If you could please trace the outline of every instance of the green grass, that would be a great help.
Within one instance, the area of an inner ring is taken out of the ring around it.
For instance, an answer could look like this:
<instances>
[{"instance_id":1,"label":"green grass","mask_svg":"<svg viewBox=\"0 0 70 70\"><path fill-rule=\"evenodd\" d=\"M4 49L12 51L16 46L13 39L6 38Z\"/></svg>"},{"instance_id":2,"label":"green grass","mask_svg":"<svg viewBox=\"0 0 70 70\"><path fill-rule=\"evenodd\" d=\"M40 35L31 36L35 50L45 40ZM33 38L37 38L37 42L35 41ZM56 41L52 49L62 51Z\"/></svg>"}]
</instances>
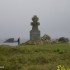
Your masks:
<instances>
[{"instance_id":1,"label":"green grass","mask_svg":"<svg viewBox=\"0 0 70 70\"><path fill-rule=\"evenodd\" d=\"M47 44L45 45L27 45L13 46L0 46L0 66L4 66L5 67L4 70L57 70L56 66L58 65L62 65L66 67L70 66L70 44Z\"/></svg>"}]
</instances>

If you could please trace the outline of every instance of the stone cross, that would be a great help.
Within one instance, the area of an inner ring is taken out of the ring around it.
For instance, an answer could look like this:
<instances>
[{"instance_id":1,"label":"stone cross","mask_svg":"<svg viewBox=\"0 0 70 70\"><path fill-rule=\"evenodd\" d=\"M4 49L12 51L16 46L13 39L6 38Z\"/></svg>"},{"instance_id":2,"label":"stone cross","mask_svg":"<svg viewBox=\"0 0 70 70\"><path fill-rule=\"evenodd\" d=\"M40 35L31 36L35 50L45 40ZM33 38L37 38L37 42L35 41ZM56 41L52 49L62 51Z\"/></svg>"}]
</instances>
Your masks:
<instances>
[{"instance_id":1,"label":"stone cross","mask_svg":"<svg viewBox=\"0 0 70 70\"><path fill-rule=\"evenodd\" d=\"M32 28L32 30L30 32L30 40L39 40L40 38L40 31L38 29L38 25L40 25L39 21L38 23L39 18L35 15L36 16L33 16L31 24Z\"/></svg>"}]
</instances>

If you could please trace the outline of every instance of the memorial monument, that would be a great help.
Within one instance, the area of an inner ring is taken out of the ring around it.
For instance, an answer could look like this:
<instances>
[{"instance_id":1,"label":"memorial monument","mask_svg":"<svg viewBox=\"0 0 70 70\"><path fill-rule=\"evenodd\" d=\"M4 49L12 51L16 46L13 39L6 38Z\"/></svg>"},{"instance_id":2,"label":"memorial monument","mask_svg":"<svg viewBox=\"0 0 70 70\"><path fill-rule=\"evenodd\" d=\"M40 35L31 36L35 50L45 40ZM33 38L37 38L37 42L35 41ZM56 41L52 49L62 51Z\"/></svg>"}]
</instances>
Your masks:
<instances>
[{"instance_id":1,"label":"memorial monument","mask_svg":"<svg viewBox=\"0 0 70 70\"><path fill-rule=\"evenodd\" d=\"M40 24L38 21L39 19L35 14L32 19L31 26L32 26L32 30L30 32L30 40L40 40L40 30L39 32L38 27Z\"/></svg>"}]
</instances>

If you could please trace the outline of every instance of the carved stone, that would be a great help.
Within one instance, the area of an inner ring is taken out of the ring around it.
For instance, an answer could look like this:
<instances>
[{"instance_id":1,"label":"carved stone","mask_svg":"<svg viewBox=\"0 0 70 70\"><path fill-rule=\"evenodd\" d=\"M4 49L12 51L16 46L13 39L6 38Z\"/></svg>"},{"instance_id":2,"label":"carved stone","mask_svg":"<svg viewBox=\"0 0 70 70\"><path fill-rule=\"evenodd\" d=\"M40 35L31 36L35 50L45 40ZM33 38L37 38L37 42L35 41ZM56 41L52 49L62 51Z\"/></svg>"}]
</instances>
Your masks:
<instances>
[{"instance_id":1,"label":"carved stone","mask_svg":"<svg viewBox=\"0 0 70 70\"><path fill-rule=\"evenodd\" d=\"M32 30L30 32L30 40L40 40L40 31L38 29L38 25L40 25L39 21L38 23L39 18L35 15L32 19L33 22L31 22Z\"/></svg>"}]
</instances>

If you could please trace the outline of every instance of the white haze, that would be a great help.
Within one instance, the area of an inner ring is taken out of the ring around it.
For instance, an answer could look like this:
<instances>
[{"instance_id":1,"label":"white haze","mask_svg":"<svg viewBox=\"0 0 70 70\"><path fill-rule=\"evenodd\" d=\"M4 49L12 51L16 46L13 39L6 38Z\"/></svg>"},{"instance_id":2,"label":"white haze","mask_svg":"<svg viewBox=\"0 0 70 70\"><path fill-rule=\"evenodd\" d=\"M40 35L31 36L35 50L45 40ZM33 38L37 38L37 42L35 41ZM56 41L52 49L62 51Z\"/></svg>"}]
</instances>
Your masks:
<instances>
[{"instance_id":1,"label":"white haze","mask_svg":"<svg viewBox=\"0 0 70 70\"><path fill-rule=\"evenodd\" d=\"M70 0L0 0L0 38L7 38L11 37L18 38L18 37L28 39L30 38L30 36L29 32L31 29L32 28L30 24L32 22L31 17L32 19L33 15L37 15L39 18L39 20L40 24L39 29L41 32L41 36L45 35L43 34L47 34L49 35L53 38L57 38L62 36L70 38Z\"/></svg>"}]
</instances>

